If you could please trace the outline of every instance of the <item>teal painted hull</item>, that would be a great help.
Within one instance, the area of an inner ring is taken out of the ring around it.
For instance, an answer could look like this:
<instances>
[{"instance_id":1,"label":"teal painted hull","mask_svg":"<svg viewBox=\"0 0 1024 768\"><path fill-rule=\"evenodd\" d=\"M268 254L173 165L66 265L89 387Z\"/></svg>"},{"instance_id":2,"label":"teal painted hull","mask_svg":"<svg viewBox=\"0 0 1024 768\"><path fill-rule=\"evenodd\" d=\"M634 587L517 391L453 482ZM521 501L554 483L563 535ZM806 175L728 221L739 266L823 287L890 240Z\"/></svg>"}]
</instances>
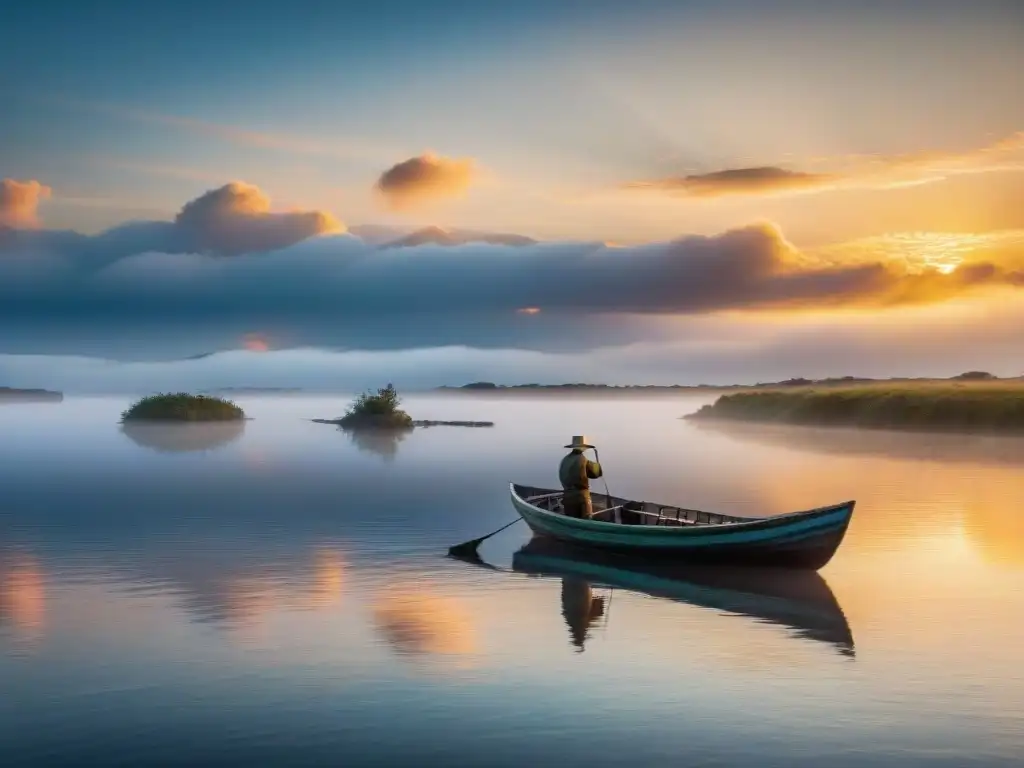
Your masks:
<instances>
[{"instance_id":1,"label":"teal painted hull","mask_svg":"<svg viewBox=\"0 0 1024 768\"><path fill-rule=\"evenodd\" d=\"M569 518L556 509L559 491L509 484L513 506L535 534L583 547L685 561L731 563L817 570L827 564L841 543L851 520L855 501L799 512L762 518L741 518L673 508L676 513L697 522L681 525L670 517L663 519L664 524L626 524L610 521ZM610 503L615 507L627 500L611 498Z\"/></svg>"}]
</instances>

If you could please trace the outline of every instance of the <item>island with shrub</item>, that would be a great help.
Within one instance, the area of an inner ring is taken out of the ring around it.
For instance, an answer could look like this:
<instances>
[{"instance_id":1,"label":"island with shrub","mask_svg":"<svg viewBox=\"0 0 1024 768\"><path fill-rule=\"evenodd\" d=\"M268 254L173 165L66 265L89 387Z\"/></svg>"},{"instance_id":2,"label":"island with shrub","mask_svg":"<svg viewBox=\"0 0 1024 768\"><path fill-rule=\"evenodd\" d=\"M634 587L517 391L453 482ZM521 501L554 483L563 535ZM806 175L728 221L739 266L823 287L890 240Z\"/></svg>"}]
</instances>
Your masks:
<instances>
[{"instance_id":1,"label":"island with shrub","mask_svg":"<svg viewBox=\"0 0 1024 768\"><path fill-rule=\"evenodd\" d=\"M493 427L493 421L461 421L415 420L407 413L399 407L401 400L394 386L390 383L374 392L364 392L357 396L343 417L335 419L312 419L312 422L337 425L345 430L389 430L393 431L410 430L417 427L450 426L475 427Z\"/></svg>"},{"instance_id":2,"label":"island with shrub","mask_svg":"<svg viewBox=\"0 0 1024 768\"><path fill-rule=\"evenodd\" d=\"M999 379L983 372L968 372L952 379L911 382L875 382L836 387L822 387L812 383L784 390L770 389L726 394L683 418L699 421L730 421L767 422L814 426L836 426L927 431L1024 434L1024 379Z\"/></svg>"},{"instance_id":3,"label":"island with shrub","mask_svg":"<svg viewBox=\"0 0 1024 768\"><path fill-rule=\"evenodd\" d=\"M137 401L122 413L122 422L148 421L173 422L179 423L241 421L246 419L245 412L231 401L212 396L179 392L181 393L163 393L147 396Z\"/></svg>"}]
</instances>

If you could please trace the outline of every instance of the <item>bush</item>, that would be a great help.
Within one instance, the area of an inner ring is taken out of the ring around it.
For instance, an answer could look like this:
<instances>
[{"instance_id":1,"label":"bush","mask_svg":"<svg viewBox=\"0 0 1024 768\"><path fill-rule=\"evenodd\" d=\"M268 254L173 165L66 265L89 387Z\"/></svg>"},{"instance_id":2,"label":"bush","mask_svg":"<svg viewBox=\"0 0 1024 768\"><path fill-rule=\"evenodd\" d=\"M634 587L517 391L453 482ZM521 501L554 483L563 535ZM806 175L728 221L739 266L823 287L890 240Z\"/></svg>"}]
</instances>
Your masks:
<instances>
[{"instance_id":1,"label":"bush","mask_svg":"<svg viewBox=\"0 0 1024 768\"><path fill-rule=\"evenodd\" d=\"M243 420L245 416L244 411L232 402L215 397L185 393L162 393L145 397L135 403L128 409L122 412L122 421L134 421L151 420L187 422L228 421Z\"/></svg>"},{"instance_id":2,"label":"bush","mask_svg":"<svg viewBox=\"0 0 1024 768\"><path fill-rule=\"evenodd\" d=\"M983 380L993 380L997 378L993 374L982 371L968 371L952 378L956 380L974 381Z\"/></svg>"},{"instance_id":3,"label":"bush","mask_svg":"<svg viewBox=\"0 0 1024 768\"><path fill-rule=\"evenodd\" d=\"M346 413L339 421L341 427L362 428L401 429L413 426L413 419L404 411L399 409L400 398L393 385L389 383L386 387L380 388L374 393L366 392L357 396Z\"/></svg>"}]
</instances>

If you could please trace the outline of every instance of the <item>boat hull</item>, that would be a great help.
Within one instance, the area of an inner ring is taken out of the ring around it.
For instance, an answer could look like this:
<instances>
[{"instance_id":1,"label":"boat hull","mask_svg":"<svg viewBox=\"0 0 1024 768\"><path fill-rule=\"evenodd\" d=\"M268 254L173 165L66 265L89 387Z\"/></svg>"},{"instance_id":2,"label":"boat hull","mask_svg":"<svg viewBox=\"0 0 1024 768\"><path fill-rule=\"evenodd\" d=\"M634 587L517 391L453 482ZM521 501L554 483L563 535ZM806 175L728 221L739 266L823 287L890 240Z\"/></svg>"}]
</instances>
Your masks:
<instances>
[{"instance_id":1,"label":"boat hull","mask_svg":"<svg viewBox=\"0 0 1024 768\"><path fill-rule=\"evenodd\" d=\"M717 524L672 527L651 525L627 525L611 522L570 518L535 505L525 498L530 492L543 490L509 484L513 506L536 535L549 537L570 544L627 554L695 562L735 564L818 570L828 563L843 540L851 519L855 502L851 501L803 512Z\"/></svg>"}]
</instances>

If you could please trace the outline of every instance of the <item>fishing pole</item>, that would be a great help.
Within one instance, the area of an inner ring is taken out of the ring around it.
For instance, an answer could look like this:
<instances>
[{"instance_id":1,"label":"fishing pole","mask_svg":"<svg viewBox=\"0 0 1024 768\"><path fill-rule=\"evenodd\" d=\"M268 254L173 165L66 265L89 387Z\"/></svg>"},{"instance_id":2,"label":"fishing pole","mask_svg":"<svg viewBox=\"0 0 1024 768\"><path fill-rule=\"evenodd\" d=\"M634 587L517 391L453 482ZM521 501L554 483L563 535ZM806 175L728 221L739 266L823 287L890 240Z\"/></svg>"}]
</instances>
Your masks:
<instances>
[{"instance_id":1,"label":"fishing pole","mask_svg":"<svg viewBox=\"0 0 1024 768\"><path fill-rule=\"evenodd\" d=\"M601 463L598 450L595 446L590 446L593 448L595 455L595 459L600 466L601 464L601 478L606 490L606 500L608 509L612 509L612 505L610 493Z\"/></svg>"}]
</instances>

